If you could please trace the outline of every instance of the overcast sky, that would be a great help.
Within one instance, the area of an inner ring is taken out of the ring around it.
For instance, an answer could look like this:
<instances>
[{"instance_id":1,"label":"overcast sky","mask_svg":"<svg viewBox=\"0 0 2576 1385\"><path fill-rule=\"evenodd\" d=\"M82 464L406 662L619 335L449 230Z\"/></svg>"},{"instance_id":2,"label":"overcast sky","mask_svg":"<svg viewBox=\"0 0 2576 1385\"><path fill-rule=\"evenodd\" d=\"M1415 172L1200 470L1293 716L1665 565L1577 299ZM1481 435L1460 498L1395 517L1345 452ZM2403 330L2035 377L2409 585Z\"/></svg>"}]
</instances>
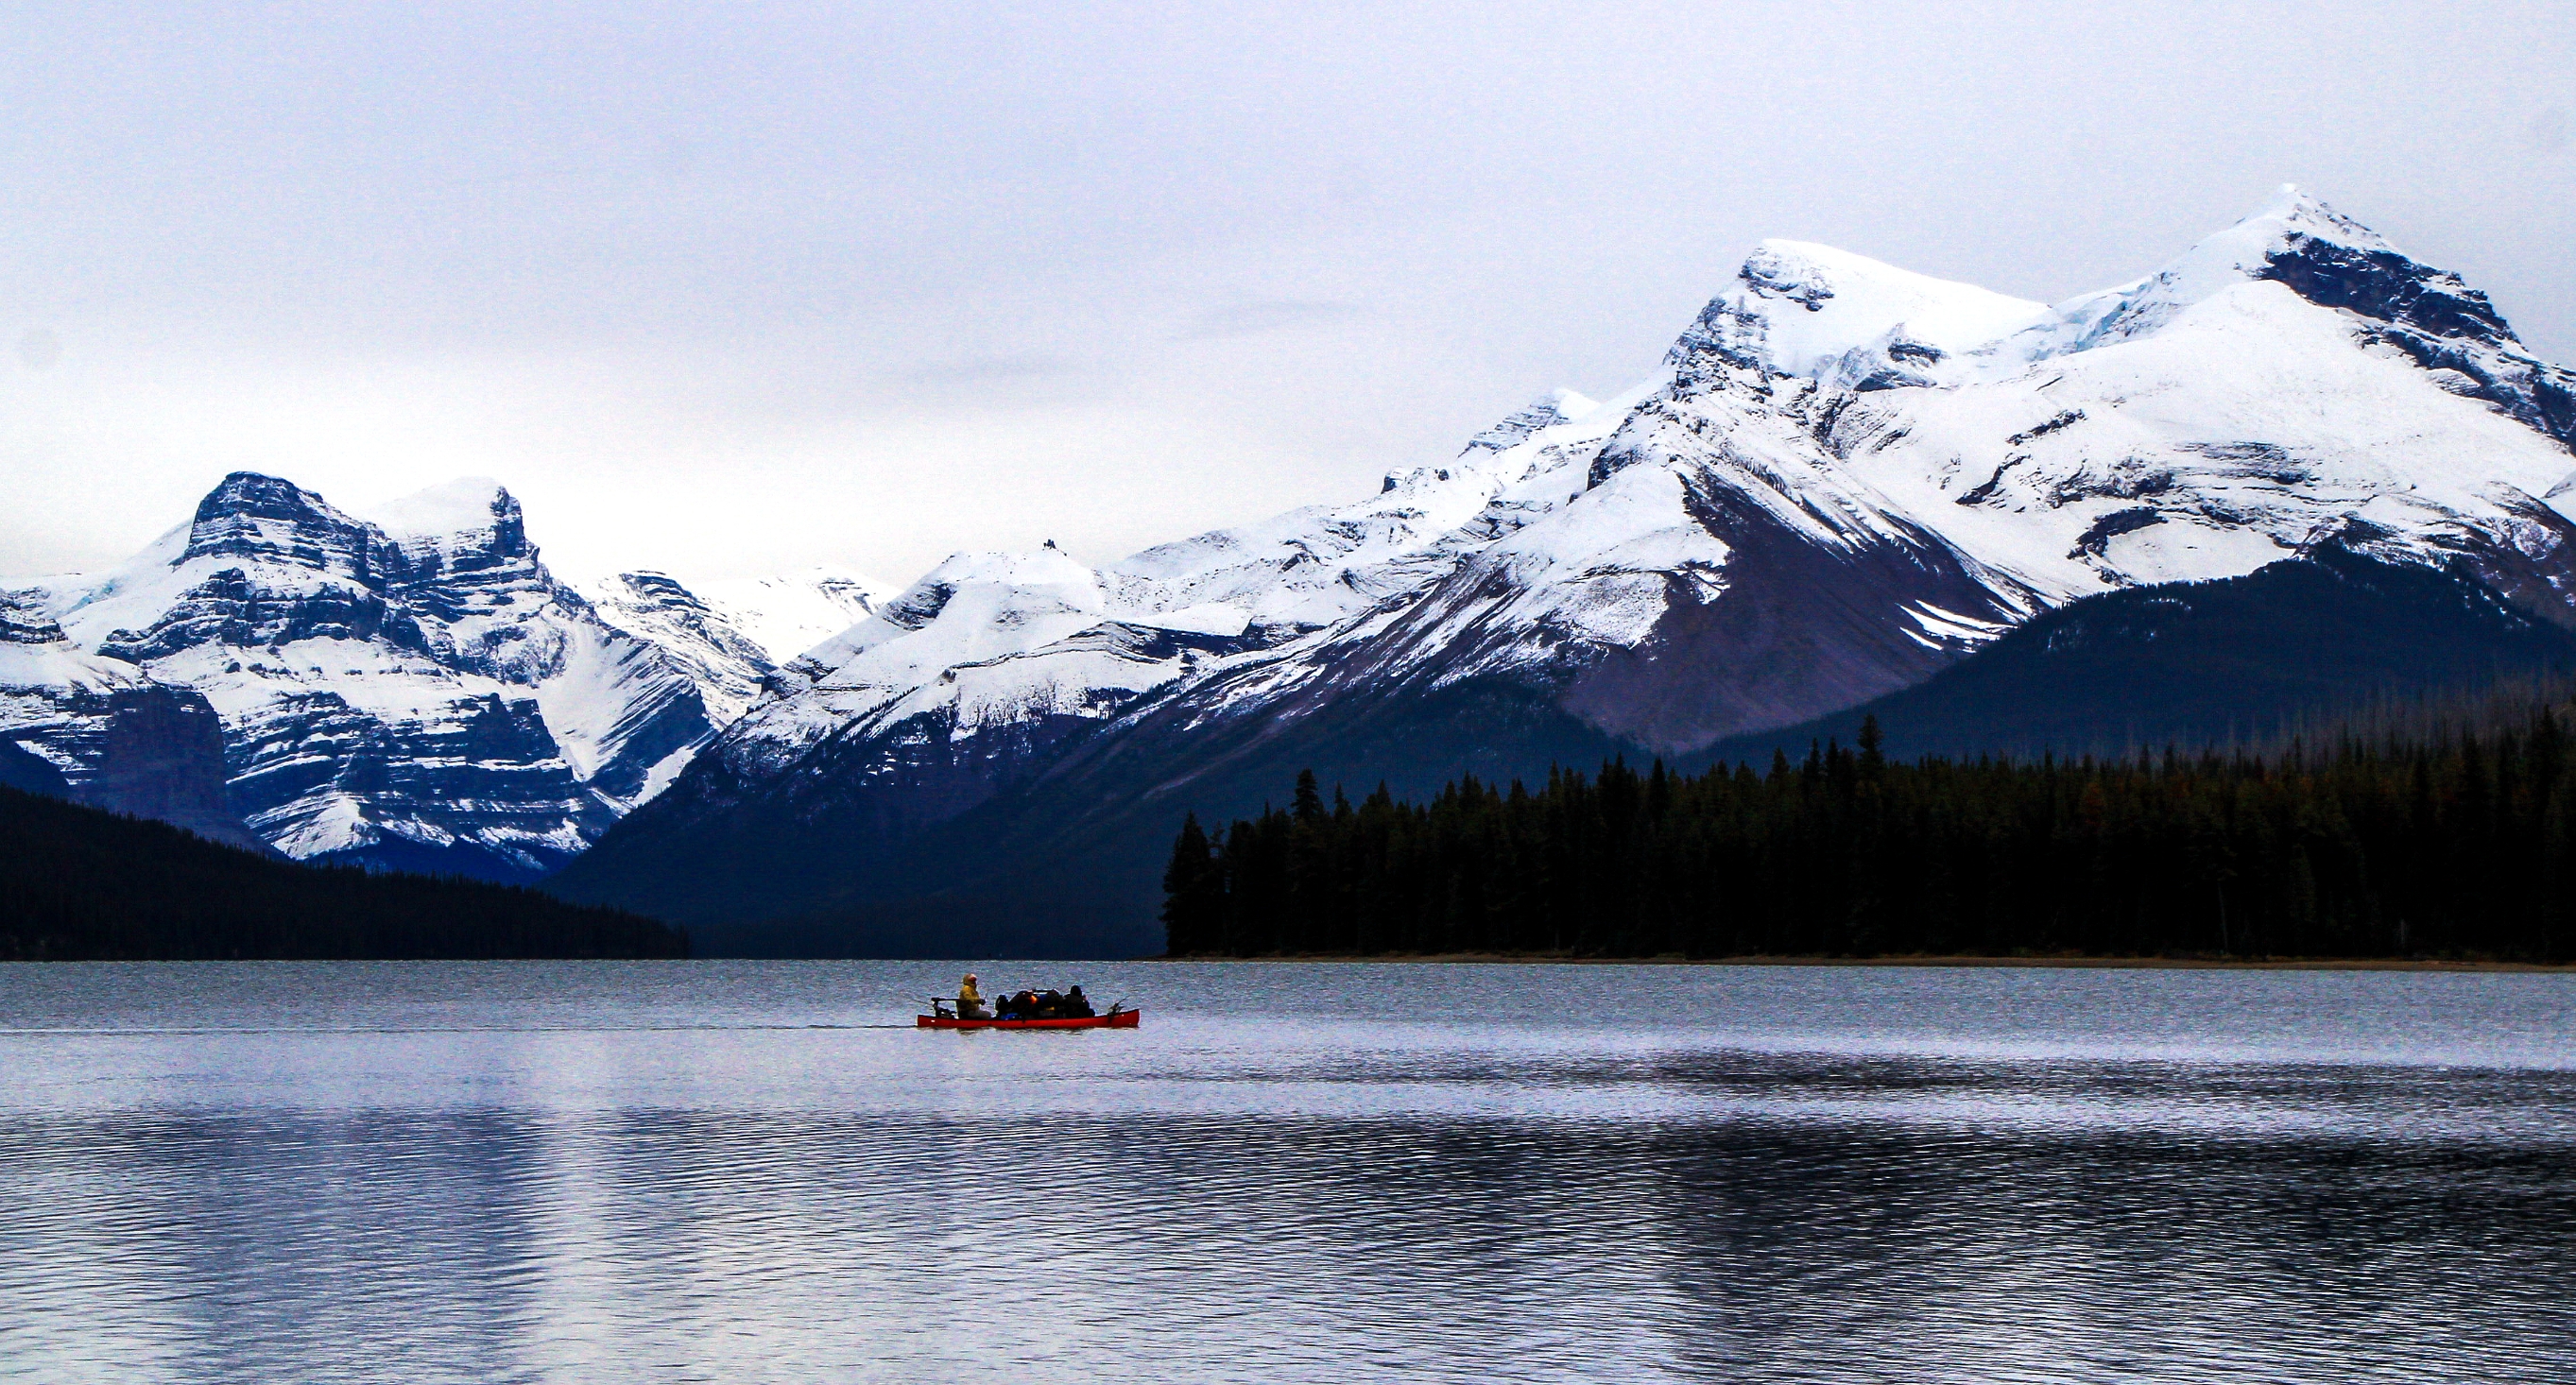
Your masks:
<instances>
[{"instance_id":1,"label":"overcast sky","mask_svg":"<svg viewBox=\"0 0 2576 1385\"><path fill-rule=\"evenodd\" d=\"M2542 354L2576 361L2576 27L2560 5L1513 5L971 5L56 5L17 0L0 29L0 574L111 564L175 522L229 469L281 473L354 510L465 473L501 477L557 565L744 576L830 561L903 582L955 549L1061 544L1095 561L1212 526L1368 492L1385 469L1451 456L1464 438L1552 385L1605 395L1635 384L1760 237L1818 239L1914 269L2046 300L2137 276L2295 181L2484 289Z\"/></svg>"}]
</instances>

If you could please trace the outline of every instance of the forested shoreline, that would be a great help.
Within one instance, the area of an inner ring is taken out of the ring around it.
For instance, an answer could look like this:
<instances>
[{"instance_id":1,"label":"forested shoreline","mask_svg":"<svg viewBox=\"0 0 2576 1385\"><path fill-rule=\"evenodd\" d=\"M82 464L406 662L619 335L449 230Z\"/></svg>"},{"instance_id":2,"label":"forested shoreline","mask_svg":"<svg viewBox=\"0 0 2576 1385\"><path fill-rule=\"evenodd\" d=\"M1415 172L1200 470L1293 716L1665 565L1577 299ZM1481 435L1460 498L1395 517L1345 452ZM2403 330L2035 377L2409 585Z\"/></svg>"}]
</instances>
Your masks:
<instances>
[{"instance_id":1,"label":"forested shoreline","mask_svg":"<svg viewBox=\"0 0 2576 1385\"><path fill-rule=\"evenodd\" d=\"M1164 881L1169 955L1545 953L1584 957L1733 956L2479 957L2534 962L2576 961L2576 771L2561 712L2544 706L2509 719L2191 755L2175 751L2106 760L1888 760L1873 720L1856 744L1686 774L1614 761L1589 774L1554 769L1539 787L1457 780L1426 804L1398 802L1382 788L1356 803L1302 775L1288 804L1210 834L1194 818L1182 824Z\"/></svg>"},{"instance_id":2,"label":"forested shoreline","mask_svg":"<svg viewBox=\"0 0 2576 1385\"><path fill-rule=\"evenodd\" d=\"M689 954L686 935L655 920L612 909L575 906L531 890L462 879L302 865L214 843L174 827L0 786L0 960L395 959L680 957Z\"/></svg>"}]
</instances>

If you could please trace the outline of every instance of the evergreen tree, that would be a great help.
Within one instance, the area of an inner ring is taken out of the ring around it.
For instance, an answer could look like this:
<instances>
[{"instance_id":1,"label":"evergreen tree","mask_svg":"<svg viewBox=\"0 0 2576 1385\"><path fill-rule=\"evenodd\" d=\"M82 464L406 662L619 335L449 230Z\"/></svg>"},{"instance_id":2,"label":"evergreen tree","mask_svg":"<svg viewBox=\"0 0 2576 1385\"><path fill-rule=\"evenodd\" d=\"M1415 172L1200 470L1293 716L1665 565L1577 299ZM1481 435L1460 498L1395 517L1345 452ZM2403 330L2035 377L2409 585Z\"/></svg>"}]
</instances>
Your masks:
<instances>
[{"instance_id":1,"label":"evergreen tree","mask_svg":"<svg viewBox=\"0 0 2576 1385\"><path fill-rule=\"evenodd\" d=\"M1204 830L1193 813L1187 814L1162 881L1166 899L1161 915L1166 931L1166 951L1174 956L1215 951L1222 945L1224 897L1221 877Z\"/></svg>"}]
</instances>

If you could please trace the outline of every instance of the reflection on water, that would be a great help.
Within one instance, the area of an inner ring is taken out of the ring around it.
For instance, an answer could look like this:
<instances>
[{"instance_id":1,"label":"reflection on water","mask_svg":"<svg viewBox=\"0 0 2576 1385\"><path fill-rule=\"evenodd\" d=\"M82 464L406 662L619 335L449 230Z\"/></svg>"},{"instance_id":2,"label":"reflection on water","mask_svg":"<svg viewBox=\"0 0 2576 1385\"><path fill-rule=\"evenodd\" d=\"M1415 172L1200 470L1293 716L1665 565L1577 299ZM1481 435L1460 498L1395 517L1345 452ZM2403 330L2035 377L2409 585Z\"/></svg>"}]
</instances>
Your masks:
<instances>
[{"instance_id":1,"label":"reflection on water","mask_svg":"<svg viewBox=\"0 0 2576 1385\"><path fill-rule=\"evenodd\" d=\"M209 1381L1020 1380L1080 1374L1144 1380L2576 1381L2576 977L1606 968L1088 967L1084 980L1149 1008L1135 1034L959 1035L884 1029L944 974L919 965L0 967L0 1379Z\"/></svg>"}]
</instances>

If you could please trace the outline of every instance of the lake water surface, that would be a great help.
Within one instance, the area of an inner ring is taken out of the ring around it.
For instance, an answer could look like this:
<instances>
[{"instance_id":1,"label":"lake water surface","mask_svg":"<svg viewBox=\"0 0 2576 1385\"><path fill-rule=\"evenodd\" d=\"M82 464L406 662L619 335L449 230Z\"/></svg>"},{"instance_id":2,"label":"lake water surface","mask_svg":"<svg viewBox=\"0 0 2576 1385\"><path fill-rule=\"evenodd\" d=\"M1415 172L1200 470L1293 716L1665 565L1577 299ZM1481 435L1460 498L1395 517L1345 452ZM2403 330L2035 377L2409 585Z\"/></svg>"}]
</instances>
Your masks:
<instances>
[{"instance_id":1,"label":"lake water surface","mask_svg":"<svg viewBox=\"0 0 2576 1385\"><path fill-rule=\"evenodd\" d=\"M912 1031L909 997L953 992L958 965L848 962L0 965L0 1379L40 1381L1630 1381L2576 1381L2576 976L1959 969L979 963L986 985L1072 980L1148 1011L1137 1032L969 1034Z\"/></svg>"}]
</instances>

